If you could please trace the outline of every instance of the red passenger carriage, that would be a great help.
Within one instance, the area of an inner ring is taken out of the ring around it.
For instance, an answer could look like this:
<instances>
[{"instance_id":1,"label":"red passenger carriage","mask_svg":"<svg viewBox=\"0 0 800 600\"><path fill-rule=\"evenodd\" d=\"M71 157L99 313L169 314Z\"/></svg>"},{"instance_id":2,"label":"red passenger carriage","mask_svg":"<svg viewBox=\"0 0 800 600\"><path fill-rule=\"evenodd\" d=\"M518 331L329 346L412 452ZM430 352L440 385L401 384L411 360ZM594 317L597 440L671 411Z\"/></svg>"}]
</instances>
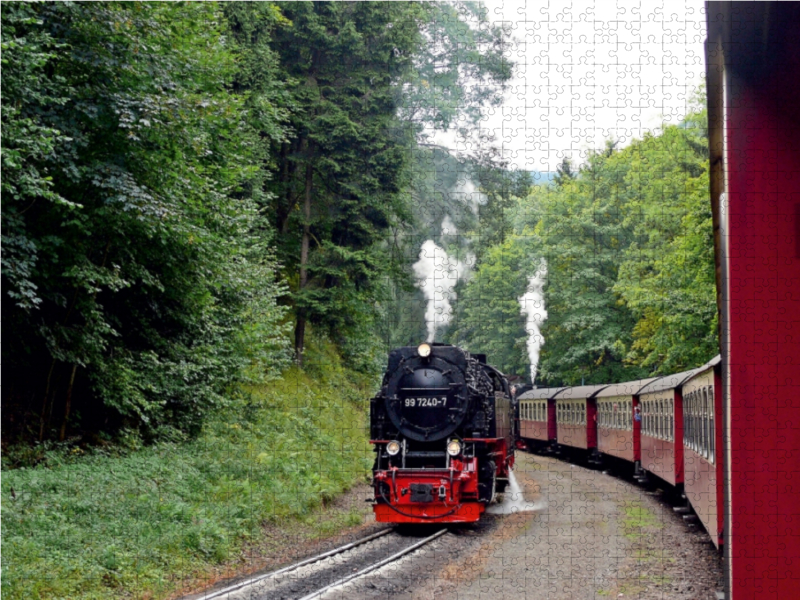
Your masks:
<instances>
[{"instance_id":1,"label":"red passenger carriage","mask_svg":"<svg viewBox=\"0 0 800 600\"><path fill-rule=\"evenodd\" d=\"M554 398L556 403L557 433L557 440L559 449L579 449L596 451L597 446L596 409L595 395L608 385L585 385L566 388L557 393Z\"/></svg>"},{"instance_id":2,"label":"red passenger carriage","mask_svg":"<svg viewBox=\"0 0 800 600\"><path fill-rule=\"evenodd\" d=\"M725 448L716 447L714 460L723 459L726 493L724 534L728 600L797 598L800 584L800 352L800 100L800 4L793 2L708 2L707 7L708 37L706 45L712 206L714 218L721 331L723 401L721 418L726 432Z\"/></svg>"},{"instance_id":3,"label":"red passenger carriage","mask_svg":"<svg viewBox=\"0 0 800 600\"><path fill-rule=\"evenodd\" d=\"M684 493L709 534L713 543L718 547L722 544L724 495L722 457L718 450L723 448L723 422L719 417L722 413L721 374L721 360L719 356L692 373L682 385L681 392L683 403L683 443Z\"/></svg>"},{"instance_id":4,"label":"red passenger carriage","mask_svg":"<svg viewBox=\"0 0 800 600\"><path fill-rule=\"evenodd\" d=\"M695 374L696 369L680 373L664 376L652 382L639 391L638 404L641 417L640 438L640 451L639 464L643 474L652 474L673 486L680 488L684 481L683 450L683 400L680 388L688 378Z\"/></svg>"},{"instance_id":5,"label":"red passenger carriage","mask_svg":"<svg viewBox=\"0 0 800 600\"><path fill-rule=\"evenodd\" d=\"M550 448L556 443L557 435L555 395L566 388L545 388L530 390L519 397L520 438L532 448L540 450Z\"/></svg>"},{"instance_id":6,"label":"red passenger carriage","mask_svg":"<svg viewBox=\"0 0 800 600\"><path fill-rule=\"evenodd\" d=\"M638 421L634 419L635 397L640 389L658 378L650 378L636 381L610 385L599 391L595 397L597 408L597 427L598 451L602 454L634 463L639 460L637 440L638 430Z\"/></svg>"}]
</instances>

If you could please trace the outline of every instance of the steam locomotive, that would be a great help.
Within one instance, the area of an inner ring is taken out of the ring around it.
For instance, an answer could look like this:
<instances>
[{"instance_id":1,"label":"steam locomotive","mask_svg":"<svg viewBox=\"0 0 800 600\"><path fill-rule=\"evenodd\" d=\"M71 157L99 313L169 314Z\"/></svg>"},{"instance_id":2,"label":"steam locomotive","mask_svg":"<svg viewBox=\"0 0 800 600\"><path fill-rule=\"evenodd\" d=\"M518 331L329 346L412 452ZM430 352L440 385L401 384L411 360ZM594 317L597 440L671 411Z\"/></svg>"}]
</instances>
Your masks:
<instances>
[{"instance_id":1,"label":"steam locomotive","mask_svg":"<svg viewBox=\"0 0 800 600\"><path fill-rule=\"evenodd\" d=\"M514 462L515 411L506 377L487 363L484 355L470 353L451 345L423 343L417 347L401 347L390 352L386 371L379 394L370 401L371 440L376 456L373 470L374 500L373 507L377 521L393 523L460 523L477 521L498 492L503 490Z\"/></svg>"}]
</instances>

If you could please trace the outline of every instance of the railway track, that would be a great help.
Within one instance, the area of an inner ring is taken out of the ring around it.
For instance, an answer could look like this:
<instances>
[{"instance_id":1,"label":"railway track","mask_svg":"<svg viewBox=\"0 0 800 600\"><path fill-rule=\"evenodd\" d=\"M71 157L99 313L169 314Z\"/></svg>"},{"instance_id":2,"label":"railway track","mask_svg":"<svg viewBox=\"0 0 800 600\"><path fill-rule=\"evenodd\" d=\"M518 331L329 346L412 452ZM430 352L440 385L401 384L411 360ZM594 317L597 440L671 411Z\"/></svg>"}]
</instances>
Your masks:
<instances>
[{"instance_id":1,"label":"railway track","mask_svg":"<svg viewBox=\"0 0 800 600\"><path fill-rule=\"evenodd\" d=\"M205 600L314 600L333 590L370 574L429 544L448 532L445 528L425 537L402 535L391 527L318 555L269 573L253 577L199 597Z\"/></svg>"}]
</instances>

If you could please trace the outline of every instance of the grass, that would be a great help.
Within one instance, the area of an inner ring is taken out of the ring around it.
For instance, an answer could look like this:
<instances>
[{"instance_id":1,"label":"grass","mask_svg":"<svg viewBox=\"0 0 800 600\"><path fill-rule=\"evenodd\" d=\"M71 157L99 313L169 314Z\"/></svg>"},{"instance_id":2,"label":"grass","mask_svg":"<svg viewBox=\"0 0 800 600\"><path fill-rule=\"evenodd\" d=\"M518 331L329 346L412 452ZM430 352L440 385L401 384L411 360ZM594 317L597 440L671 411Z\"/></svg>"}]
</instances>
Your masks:
<instances>
[{"instance_id":1,"label":"grass","mask_svg":"<svg viewBox=\"0 0 800 600\"><path fill-rule=\"evenodd\" d=\"M86 599L166 596L179 585L180 581L211 566L236 558L249 541L256 541L265 523L306 518L316 506L329 501L367 475L372 459L366 428L367 391L352 376L334 363L334 368L310 374L294 368L268 387L252 389L252 401L213 419L198 439L185 444L159 444L118 458L99 455L78 456L65 450L48 456L47 466L2 471L2 597L7 599L54 598ZM329 531L360 522L361 516L353 513L321 525Z\"/></svg>"},{"instance_id":2,"label":"grass","mask_svg":"<svg viewBox=\"0 0 800 600\"><path fill-rule=\"evenodd\" d=\"M662 567L665 562L675 562L671 559L664 557L662 549L656 550L651 543L656 532L663 529L663 524L655 513L638 500L622 503L623 516L621 520L623 535L634 542L633 546L630 550L630 557L639 568L646 567L650 569ZM634 596L646 590L648 585L665 586L671 582L671 577L649 573L638 577L635 582L628 582L620 586L618 591L626 596Z\"/></svg>"},{"instance_id":3,"label":"grass","mask_svg":"<svg viewBox=\"0 0 800 600\"><path fill-rule=\"evenodd\" d=\"M625 502L622 506L624 515L621 521L624 534L628 539L637 540L644 534L650 533L654 530L659 530L663 528L656 515L639 501Z\"/></svg>"}]
</instances>

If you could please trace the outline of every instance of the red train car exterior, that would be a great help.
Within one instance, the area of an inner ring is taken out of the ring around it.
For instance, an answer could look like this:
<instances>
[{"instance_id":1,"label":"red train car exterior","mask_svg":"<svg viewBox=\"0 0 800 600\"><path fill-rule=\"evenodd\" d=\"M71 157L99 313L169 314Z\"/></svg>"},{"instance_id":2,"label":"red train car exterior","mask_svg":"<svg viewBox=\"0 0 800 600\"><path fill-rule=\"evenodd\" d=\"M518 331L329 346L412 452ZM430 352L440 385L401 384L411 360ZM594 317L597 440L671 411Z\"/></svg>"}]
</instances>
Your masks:
<instances>
[{"instance_id":1,"label":"red train car exterior","mask_svg":"<svg viewBox=\"0 0 800 600\"><path fill-rule=\"evenodd\" d=\"M597 449L597 426L596 422L597 406L594 397L600 390L604 389L607 385L587 385L566 388L555 395L557 430L557 442L559 446L578 449L593 450Z\"/></svg>"},{"instance_id":2,"label":"red train car exterior","mask_svg":"<svg viewBox=\"0 0 800 600\"><path fill-rule=\"evenodd\" d=\"M557 430L554 395L566 388L544 388L531 390L519 396L519 410L520 436L526 443L539 448L547 448L557 440Z\"/></svg>"},{"instance_id":3,"label":"red train car exterior","mask_svg":"<svg viewBox=\"0 0 800 600\"><path fill-rule=\"evenodd\" d=\"M684 482L683 423L683 399L680 386L697 371L692 370L659 378L640 390L638 396L641 417L640 438L640 466L643 471L656 476L670 484L680 488Z\"/></svg>"},{"instance_id":4,"label":"red train car exterior","mask_svg":"<svg viewBox=\"0 0 800 600\"><path fill-rule=\"evenodd\" d=\"M597 408L597 449L602 454L611 456L634 463L639 460L634 442L635 433L634 428L634 398L641 388L658 378L650 378L645 380L610 385L597 393L595 397Z\"/></svg>"},{"instance_id":5,"label":"red train car exterior","mask_svg":"<svg viewBox=\"0 0 800 600\"><path fill-rule=\"evenodd\" d=\"M726 497L724 542L728 579L728 600L796 598L800 587L800 409L800 219L800 41L800 4L793 2L707 2L708 35L706 45L712 206L714 218L721 330L723 411L727 437L723 454Z\"/></svg>"},{"instance_id":6,"label":"red train car exterior","mask_svg":"<svg viewBox=\"0 0 800 600\"><path fill-rule=\"evenodd\" d=\"M722 413L721 374L721 359L717 357L695 372L682 386L683 416L684 493L709 534L713 543L719 548L722 543L724 495L722 461L719 451L722 447L722 419L718 418Z\"/></svg>"}]
</instances>

